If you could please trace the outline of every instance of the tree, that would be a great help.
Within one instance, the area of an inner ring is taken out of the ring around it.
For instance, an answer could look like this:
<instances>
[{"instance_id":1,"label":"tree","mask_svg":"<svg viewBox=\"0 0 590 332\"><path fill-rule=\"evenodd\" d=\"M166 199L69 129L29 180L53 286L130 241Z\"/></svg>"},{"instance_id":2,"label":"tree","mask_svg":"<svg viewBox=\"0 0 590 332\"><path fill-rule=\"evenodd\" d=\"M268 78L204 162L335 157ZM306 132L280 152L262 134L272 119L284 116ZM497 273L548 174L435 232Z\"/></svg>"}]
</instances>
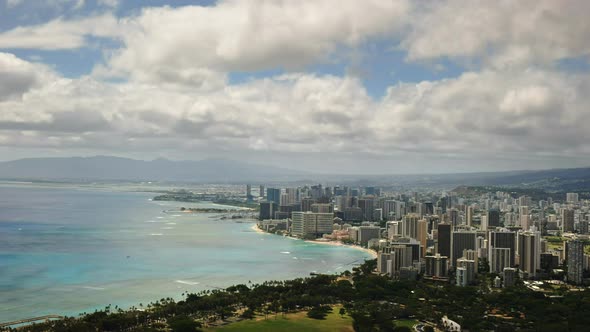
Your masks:
<instances>
[{"instance_id":1,"label":"tree","mask_svg":"<svg viewBox=\"0 0 590 332\"><path fill-rule=\"evenodd\" d=\"M315 306L310 310L308 311L307 316L310 318L323 320L332 309L331 307L326 305L327 306L318 305L320 306Z\"/></svg>"},{"instance_id":2,"label":"tree","mask_svg":"<svg viewBox=\"0 0 590 332\"><path fill-rule=\"evenodd\" d=\"M342 306L339 310L339 314L343 319L343 317L346 313L346 309L343 307Z\"/></svg>"},{"instance_id":3,"label":"tree","mask_svg":"<svg viewBox=\"0 0 590 332\"><path fill-rule=\"evenodd\" d=\"M247 319L253 319L255 316L255 314L253 310L249 308L248 307L241 315L241 317Z\"/></svg>"},{"instance_id":4,"label":"tree","mask_svg":"<svg viewBox=\"0 0 590 332\"><path fill-rule=\"evenodd\" d=\"M168 319L168 324L173 332L193 332L200 331L201 324L190 318L186 316L176 316Z\"/></svg>"}]
</instances>

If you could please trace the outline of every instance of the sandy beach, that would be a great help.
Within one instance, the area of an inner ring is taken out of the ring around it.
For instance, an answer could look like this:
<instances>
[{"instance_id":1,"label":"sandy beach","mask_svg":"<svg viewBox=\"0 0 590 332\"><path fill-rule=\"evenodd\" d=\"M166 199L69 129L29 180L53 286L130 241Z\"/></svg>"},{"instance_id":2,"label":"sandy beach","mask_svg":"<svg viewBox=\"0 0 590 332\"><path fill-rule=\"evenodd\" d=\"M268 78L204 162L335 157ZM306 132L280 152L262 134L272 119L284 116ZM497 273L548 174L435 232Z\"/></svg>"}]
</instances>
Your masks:
<instances>
[{"instance_id":1,"label":"sandy beach","mask_svg":"<svg viewBox=\"0 0 590 332\"><path fill-rule=\"evenodd\" d=\"M352 248L358 250L363 251L369 254L374 258L377 258L377 253L374 251L370 249L364 248L360 246L356 245L351 245L345 244L339 241L330 241L308 240L304 240L304 242L326 245L339 246L344 246ZM255 224L250 228L253 230L258 233L267 234L271 234L266 232L259 228L257 224ZM294 238L292 239L296 239L298 238Z\"/></svg>"},{"instance_id":2,"label":"sandy beach","mask_svg":"<svg viewBox=\"0 0 590 332\"><path fill-rule=\"evenodd\" d=\"M377 258L377 253L374 251L370 249L364 248L360 246L356 245L351 245L345 244L339 241L327 241L309 240L305 240L305 242L328 245L337 246L344 246L363 251L369 254L374 258Z\"/></svg>"},{"instance_id":3,"label":"sandy beach","mask_svg":"<svg viewBox=\"0 0 590 332\"><path fill-rule=\"evenodd\" d=\"M258 233L265 234L271 234L269 233L268 233L259 228L257 223L254 223L252 227L250 228L253 230Z\"/></svg>"}]
</instances>

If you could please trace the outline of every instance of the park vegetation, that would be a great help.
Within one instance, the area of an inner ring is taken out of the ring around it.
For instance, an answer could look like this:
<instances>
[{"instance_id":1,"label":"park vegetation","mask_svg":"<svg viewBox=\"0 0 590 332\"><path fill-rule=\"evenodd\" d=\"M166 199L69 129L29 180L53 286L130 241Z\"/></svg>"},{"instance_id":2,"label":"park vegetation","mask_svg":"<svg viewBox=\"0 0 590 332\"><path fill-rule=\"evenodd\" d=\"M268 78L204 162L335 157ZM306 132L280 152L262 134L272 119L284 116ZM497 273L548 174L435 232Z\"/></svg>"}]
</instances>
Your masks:
<instances>
[{"instance_id":1,"label":"park vegetation","mask_svg":"<svg viewBox=\"0 0 590 332\"><path fill-rule=\"evenodd\" d=\"M575 292L565 292L560 296L546 296L542 293L530 290L520 283L514 287L503 289L491 289L487 279L475 286L459 287L446 283L422 280L398 281L374 273L377 261L371 260L340 275L315 275L311 277L284 281L269 281L259 284L241 284L224 289L185 294L182 300L162 299L144 307L125 310L109 308L75 317L28 326L20 330L29 332L44 331L198 331L207 326L214 326L220 322L241 319L273 319L289 313L307 311L307 317L322 320L335 307L343 309L335 311L340 315L347 315L352 318L352 324L355 331L405 331L409 329L396 323L407 319L437 323L446 315L471 331L586 331L590 323L590 292L586 290ZM480 278L491 278L488 274Z\"/></svg>"}]
</instances>

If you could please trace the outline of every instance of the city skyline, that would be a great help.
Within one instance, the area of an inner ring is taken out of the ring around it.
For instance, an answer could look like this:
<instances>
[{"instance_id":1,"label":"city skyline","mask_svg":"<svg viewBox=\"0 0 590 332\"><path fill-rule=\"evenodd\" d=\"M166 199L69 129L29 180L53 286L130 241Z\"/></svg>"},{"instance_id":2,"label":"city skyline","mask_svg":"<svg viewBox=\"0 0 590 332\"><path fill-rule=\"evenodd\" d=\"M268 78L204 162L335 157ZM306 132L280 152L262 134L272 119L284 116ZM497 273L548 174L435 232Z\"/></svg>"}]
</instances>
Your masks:
<instances>
[{"instance_id":1,"label":"city skyline","mask_svg":"<svg viewBox=\"0 0 590 332\"><path fill-rule=\"evenodd\" d=\"M170 1L166 1L66 0L43 1L1 0L0 9L0 161L31 157L112 155L147 160L163 157L175 160L227 158L319 172L362 173L372 174L433 173L586 167L590 165L590 132L585 128L590 119L590 62L590 25L585 20L590 4L584 1L471 2L467 1L412 2L408 1Z\"/></svg>"}]
</instances>

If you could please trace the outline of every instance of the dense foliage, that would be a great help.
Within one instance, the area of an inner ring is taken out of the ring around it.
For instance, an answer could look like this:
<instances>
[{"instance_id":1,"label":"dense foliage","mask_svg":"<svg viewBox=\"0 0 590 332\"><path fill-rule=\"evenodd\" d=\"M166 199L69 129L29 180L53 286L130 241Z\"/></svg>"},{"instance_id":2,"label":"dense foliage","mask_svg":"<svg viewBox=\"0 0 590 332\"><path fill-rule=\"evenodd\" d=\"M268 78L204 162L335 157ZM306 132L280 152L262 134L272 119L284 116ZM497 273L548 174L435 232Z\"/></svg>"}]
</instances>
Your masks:
<instances>
[{"instance_id":1,"label":"dense foliage","mask_svg":"<svg viewBox=\"0 0 590 332\"><path fill-rule=\"evenodd\" d=\"M272 281L248 286L243 284L230 287L225 290L206 291L196 294L189 294L181 301L162 299L149 305L143 310L119 310L113 311L109 308L76 318L71 318L29 326L23 331L159 331L163 330L184 331L197 331L203 325L217 321L240 317L248 319L257 315L266 317L295 311L308 310L309 317L320 318L331 310L331 306L338 303L342 304L344 309L341 314L351 315L355 331L396 331L404 329L394 324L396 320L409 318L437 323L445 315L472 331L512 331L516 330L535 331L585 331L590 324L590 291L564 292L563 297L548 297L538 292L534 292L521 285L502 290L490 289L489 282L483 281L477 286L459 287L446 283L435 283L427 281L396 281L373 273L376 261L372 260L341 276L322 275L286 281Z\"/></svg>"}]
</instances>

